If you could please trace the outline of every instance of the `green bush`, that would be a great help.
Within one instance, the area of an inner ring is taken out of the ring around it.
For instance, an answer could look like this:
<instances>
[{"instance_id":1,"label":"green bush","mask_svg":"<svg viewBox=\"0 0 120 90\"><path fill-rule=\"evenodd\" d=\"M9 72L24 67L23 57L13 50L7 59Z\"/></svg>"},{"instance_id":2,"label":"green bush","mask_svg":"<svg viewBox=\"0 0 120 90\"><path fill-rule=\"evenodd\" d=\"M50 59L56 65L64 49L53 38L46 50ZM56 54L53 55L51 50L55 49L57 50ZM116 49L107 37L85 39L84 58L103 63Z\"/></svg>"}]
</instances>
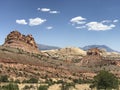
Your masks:
<instances>
[{"instance_id":1,"label":"green bush","mask_svg":"<svg viewBox=\"0 0 120 90\"><path fill-rule=\"evenodd\" d=\"M104 89L104 90L108 89L112 90L110 89L116 89L120 90L118 89L119 85L119 82L117 77L113 74L107 71L103 70L104 71L100 71L94 78L94 80L91 86L89 87L92 88L96 87L98 89Z\"/></svg>"},{"instance_id":2,"label":"green bush","mask_svg":"<svg viewBox=\"0 0 120 90\"><path fill-rule=\"evenodd\" d=\"M23 80L23 83L38 83L38 79L34 78L30 78L29 80Z\"/></svg>"},{"instance_id":3,"label":"green bush","mask_svg":"<svg viewBox=\"0 0 120 90\"><path fill-rule=\"evenodd\" d=\"M18 86L19 85L15 84L10 83L10 84L3 86L2 86L1 90L19 90Z\"/></svg>"},{"instance_id":4,"label":"green bush","mask_svg":"<svg viewBox=\"0 0 120 90\"><path fill-rule=\"evenodd\" d=\"M38 89L39 90L48 90L48 86L44 85L40 85Z\"/></svg>"},{"instance_id":5,"label":"green bush","mask_svg":"<svg viewBox=\"0 0 120 90\"><path fill-rule=\"evenodd\" d=\"M38 79L34 78L30 78L28 81L28 83L38 83Z\"/></svg>"},{"instance_id":6,"label":"green bush","mask_svg":"<svg viewBox=\"0 0 120 90\"><path fill-rule=\"evenodd\" d=\"M8 81L8 76L6 75L0 77L0 82L8 82L9 80Z\"/></svg>"},{"instance_id":7,"label":"green bush","mask_svg":"<svg viewBox=\"0 0 120 90\"><path fill-rule=\"evenodd\" d=\"M76 83L80 84L87 83L92 83L92 80L88 79L85 80L81 79L74 79L73 82Z\"/></svg>"},{"instance_id":8,"label":"green bush","mask_svg":"<svg viewBox=\"0 0 120 90\"><path fill-rule=\"evenodd\" d=\"M50 86L56 83L51 79L47 79L45 83L46 83Z\"/></svg>"}]
</instances>

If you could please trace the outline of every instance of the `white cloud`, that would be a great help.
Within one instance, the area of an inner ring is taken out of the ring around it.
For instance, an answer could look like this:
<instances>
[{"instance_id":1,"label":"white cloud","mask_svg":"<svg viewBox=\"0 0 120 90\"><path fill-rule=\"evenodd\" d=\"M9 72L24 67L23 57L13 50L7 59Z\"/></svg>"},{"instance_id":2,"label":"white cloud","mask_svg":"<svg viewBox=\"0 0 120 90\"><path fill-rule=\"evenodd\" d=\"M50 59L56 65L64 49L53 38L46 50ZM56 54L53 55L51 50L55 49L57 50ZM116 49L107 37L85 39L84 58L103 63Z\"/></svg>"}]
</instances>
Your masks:
<instances>
[{"instance_id":1,"label":"white cloud","mask_svg":"<svg viewBox=\"0 0 120 90\"><path fill-rule=\"evenodd\" d=\"M54 10L49 9L51 8L37 8L37 10L43 12L47 12L51 14L57 14L61 12Z\"/></svg>"},{"instance_id":2,"label":"white cloud","mask_svg":"<svg viewBox=\"0 0 120 90\"><path fill-rule=\"evenodd\" d=\"M85 24L86 23L85 20L87 19L80 16L78 16L73 18L69 21L73 24Z\"/></svg>"},{"instance_id":3,"label":"white cloud","mask_svg":"<svg viewBox=\"0 0 120 90\"><path fill-rule=\"evenodd\" d=\"M20 20L16 20L16 23L19 24L26 25L27 24L26 20L22 19Z\"/></svg>"},{"instance_id":4,"label":"white cloud","mask_svg":"<svg viewBox=\"0 0 120 90\"><path fill-rule=\"evenodd\" d=\"M61 13L58 11L51 11L48 13L54 14Z\"/></svg>"},{"instance_id":5,"label":"white cloud","mask_svg":"<svg viewBox=\"0 0 120 90\"><path fill-rule=\"evenodd\" d=\"M115 27L115 25L114 24L106 25L102 23L98 22L90 22L86 24L86 25L88 29L89 30L102 31L109 30Z\"/></svg>"},{"instance_id":6,"label":"white cloud","mask_svg":"<svg viewBox=\"0 0 120 90\"><path fill-rule=\"evenodd\" d=\"M44 23L45 21L46 23L46 19L42 19L37 17L38 18L33 18L29 19L29 25L32 26L40 25Z\"/></svg>"},{"instance_id":7,"label":"white cloud","mask_svg":"<svg viewBox=\"0 0 120 90\"><path fill-rule=\"evenodd\" d=\"M78 26L74 28L78 29L82 29L87 27L85 26Z\"/></svg>"},{"instance_id":8,"label":"white cloud","mask_svg":"<svg viewBox=\"0 0 120 90\"><path fill-rule=\"evenodd\" d=\"M48 27L45 28L49 30L50 30L54 28L52 26L48 26Z\"/></svg>"},{"instance_id":9,"label":"white cloud","mask_svg":"<svg viewBox=\"0 0 120 90\"><path fill-rule=\"evenodd\" d=\"M119 20L116 19L112 21L115 23L119 21Z\"/></svg>"},{"instance_id":10,"label":"white cloud","mask_svg":"<svg viewBox=\"0 0 120 90\"><path fill-rule=\"evenodd\" d=\"M109 20L104 20L100 23L111 23L113 21Z\"/></svg>"},{"instance_id":11,"label":"white cloud","mask_svg":"<svg viewBox=\"0 0 120 90\"><path fill-rule=\"evenodd\" d=\"M42 9L41 8L37 8L38 11Z\"/></svg>"},{"instance_id":12,"label":"white cloud","mask_svg":"<svg viewBox=\"0 0 120 90\"><path fill-rule=\"evenodd\" d=\"M49 12L51 10L48 8L40 8L42 9L39 8L37 9L43 12Z\"/></svg>"},{"instance_id":13,"label":"white cloud","mask_svg":"<svg viewBox=\"0 0 120 90\"><path fill-rule=\"evenodd\" d=\"M120 21L116 19L114 20L106 20L108 19L104 20L103 20L99 22L95 21L87 22L87 19L82 17L83 16L78 16L76 17L75 17L70 20L70 24L76 28L77 29L84 29L97 31L101 31L110 30L116 27L116 24L114 24Z\"/></svg>"}]
</instances>

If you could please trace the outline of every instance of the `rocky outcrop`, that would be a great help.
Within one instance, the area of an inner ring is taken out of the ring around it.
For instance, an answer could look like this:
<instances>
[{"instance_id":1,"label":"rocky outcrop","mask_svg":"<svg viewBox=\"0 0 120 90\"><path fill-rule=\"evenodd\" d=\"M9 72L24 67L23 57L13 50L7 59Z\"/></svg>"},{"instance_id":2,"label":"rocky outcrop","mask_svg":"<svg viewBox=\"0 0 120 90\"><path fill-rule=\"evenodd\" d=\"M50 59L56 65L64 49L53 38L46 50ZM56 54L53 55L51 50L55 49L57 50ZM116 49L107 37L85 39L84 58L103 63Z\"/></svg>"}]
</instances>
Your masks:
<instances>
[{"instance_id":1,"label":"rocky outcrop","mask_svg":"<svg viewBox=\"0 0 120 90\"><path fill-rule=\"evenodd\" d=\"M82 59L80 63L81 65L86 66L100 65L102 60L102 50L101 50L97 48L91 48L93 49L89 49L87 52L87 55L84 57Z\"/></svg>"},{"instance_id":2,"label":"rocky outcrop","mask_svg":"<svg viewBox=\"0 0 120 90\"><path fill-rule=\"evenodd\" d=\"M26 36L21 34L21 33L17 31L13 31L9 34L8 35L5 40L5 43L2 45L4 46L16 48L18 48L28 52L35 53L39 53L39 51L36 43L35 42L34 37L33 39L32 35L28 35Z\"/></svg>"},{"instance_id":3,"label":"rocky outcrop","mask_svg":"<svg viewBox=\"0 0 120 90\"><path fill-rule=\"evenodd\" d=\"M87 52L87 55L101 55L102 54L102 50L101 50L97 48L91 48L93 49L89 49Z\"/></svg>"}]
</instances>

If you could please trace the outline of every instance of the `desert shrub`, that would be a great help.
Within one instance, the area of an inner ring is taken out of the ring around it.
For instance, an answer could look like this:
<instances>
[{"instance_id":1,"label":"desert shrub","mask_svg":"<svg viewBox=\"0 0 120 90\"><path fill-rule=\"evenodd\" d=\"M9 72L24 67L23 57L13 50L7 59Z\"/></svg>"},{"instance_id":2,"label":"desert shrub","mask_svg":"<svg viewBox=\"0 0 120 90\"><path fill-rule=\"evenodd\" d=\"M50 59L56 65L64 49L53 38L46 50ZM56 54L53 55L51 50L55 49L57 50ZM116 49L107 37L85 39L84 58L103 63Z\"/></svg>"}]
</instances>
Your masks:
<instances>
[{"instance_id":1,"label":"desert shrub","mask_svg":"<svg viewBox=\"0 0 120 90\"><path fill-rule=\"evenodd\" d=\"M63 80L59 80L55 83L60 84L65 82Z\"/></svg>"},{"instance_id":2,"label":"desert shrub","mask_svg":"<svg viewBox=\"0 0 120 90\"><path fill-rule=\"evenodd\" d=\"M76 83L81 84L88 83L92 83L93 80L87 79L86 80L80 79L73 79L73 82Z\"/></svg>"},{"instance_id":3,"label":"desert shrub","mask_svg":"<svg viewBox=\"0 0 120 90\"><path fill-rule=\"evenodd\" d=\"M46 83L50 86L56 83L51 79L47 79L45 83Z\"/></svg>"},{"instance_id":4,"label":"desert shrub","mask_svg":"<svg viewBox=\"0 0 120 90\"><path fill-rule=\"evenodd\" d=\"M13 82L17 83L20 83L20 80L17 79Z\"/></svg>"},{"instance_id":5,"label":"desert shrub","mask_svg":"<svg viewBox=\"0 0 120 90\"><path fill-rule=\"evenodd\" d=\"M28 83L38 83L38 79L34 78L30 78L28 81Z\"/></svg>"},{"instance_id":6,"label":"desert shrub","mask_svg":"<svg viewBox=\"0 0 120 90\"><path fill-rule=\"evenodd\" d=\"M8 81L8 76L6 75L4 75L0 77L0 82L8 82L9 80Z\"/></svg>"},{"instance_id":7,"label":"desert shrub","mask_svg":"<svg viewBox=\"0 0 120 90\"><path fill-rule=\"evenodd\" d=\"M74 79L73 81L74 83L78 83L81 84L82 82L82 80L80 79Z\"/></svg>"},{"instance_id":8,"label":"desert shrub","mask_svg":"<svg viewBox=\"0 0 120 90\"><path fill-rule=\"evenodd\" d=\"M40 85L38 89L39 90L48 90L48 86L44 85Z\"/></svg>"},{"instance_id":9,"label":"desert shrub","mask_svg":"<svg viewBox=\"0 0 120 90\"><path fill-rule=\"evenodd\" d=\"M34 78L30 78L29 80L23 80L22 84L23 83L38 83L38 79Z\"/></svg>"},{"instance_id":10,"label":"desert shrub","mask_svg":"<svg viewBox=\"0 0 120 90\"><path fill-rule=\"evenodd\" d=\"M14 84L10 83L10 84L2 86L1 89L2 90L19 90L19 88L17 84Z\"/></svg>"},{"instance_id":11,"label":"desert shrub","mask_svg":"<svg viewBox=\"0 0 120 90\"><path fill-rule=\"evenodd\" d=\"M68 90L72 87L75 87L75 84L73 83L68 83L64 82L63 84L62 82L61 90Z\"/></svg>"},{"instance_id":12,"label":"desert shrub","mask_svg":"<svg viewBox=\"0 0 120 90\"><path fill-rule=\"evenodd\" d=\"M85 79L87 80L82 80L81 84L82 82L83 84L85 83L89 84L87 83L92 83L94 81L90 79Z\"/></svg>"}]
</instances>

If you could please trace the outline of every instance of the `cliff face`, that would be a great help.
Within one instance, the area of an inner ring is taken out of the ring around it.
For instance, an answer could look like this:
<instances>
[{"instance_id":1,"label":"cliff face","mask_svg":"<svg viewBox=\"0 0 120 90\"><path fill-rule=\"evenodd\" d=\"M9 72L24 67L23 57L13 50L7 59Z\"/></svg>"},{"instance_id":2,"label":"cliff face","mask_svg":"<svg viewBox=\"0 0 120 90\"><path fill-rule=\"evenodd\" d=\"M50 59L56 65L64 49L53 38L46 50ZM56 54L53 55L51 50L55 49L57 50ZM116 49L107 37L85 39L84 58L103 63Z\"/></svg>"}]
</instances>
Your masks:
<instances>
[{"instance_id":1,"label":"cliff face","mask_svg":"<svg viewBox=\"0 0 120 90\"><path fill-rule=\"evenodd\" d=\"M14 48L18 48L28 52L35 53L39 53L39 51L34 39L32 36L33 35L28 35L26 36L21 34L21 33L17 31L13 31L9 34L8 34L5 40L5 44L4 42L3 46L13 47Z\"/></svg>"}]
</instances>

